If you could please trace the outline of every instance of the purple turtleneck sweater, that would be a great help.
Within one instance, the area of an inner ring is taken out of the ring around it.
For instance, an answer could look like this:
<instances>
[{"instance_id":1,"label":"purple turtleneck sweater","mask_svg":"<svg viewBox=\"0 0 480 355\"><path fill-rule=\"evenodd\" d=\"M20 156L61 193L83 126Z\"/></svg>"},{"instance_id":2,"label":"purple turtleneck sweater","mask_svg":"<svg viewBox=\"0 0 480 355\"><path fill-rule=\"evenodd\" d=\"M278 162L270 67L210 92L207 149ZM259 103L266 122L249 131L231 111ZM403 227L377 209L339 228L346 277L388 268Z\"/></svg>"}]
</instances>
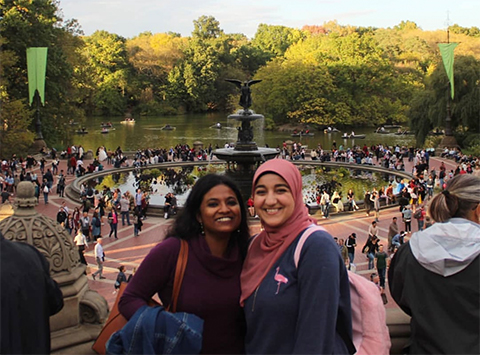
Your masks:
<instances>
[{"instance_id":1,"label":"purple turtleneck sweater","mask_svg":"<svg viewBox=\"0 0 480 355\"><path fill-rule=\"evenodd\" d=\"M177 304L177 311L195 314L204 320L202 354L235 354L244 353L245 320L242 309L239 304L241 290L240 285L240 275L243 263L237 249L233 250L227 258L220 258L212 255L204 237L199 237L188 241L189 251L188 260ZM171 299L175 269L180 247L180 240L176 238L168 238L153 248L143 261L121 297L119 304L119 311L128 319L157 292L164 305L169 305Z\"/></svg>"}]
</instances>

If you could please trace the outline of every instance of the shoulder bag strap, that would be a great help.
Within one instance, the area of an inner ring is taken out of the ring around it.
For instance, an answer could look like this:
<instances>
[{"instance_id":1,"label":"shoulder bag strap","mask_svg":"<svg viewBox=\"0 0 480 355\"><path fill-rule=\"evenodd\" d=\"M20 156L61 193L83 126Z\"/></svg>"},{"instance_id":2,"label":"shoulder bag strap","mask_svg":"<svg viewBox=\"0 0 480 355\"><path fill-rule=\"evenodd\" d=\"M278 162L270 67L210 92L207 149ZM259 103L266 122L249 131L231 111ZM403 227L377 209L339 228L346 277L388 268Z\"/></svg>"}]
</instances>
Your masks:
<instances>
[{"instance_id":1,"label":"shoulder bag strap","mask_svg":"<svg viewBox=\"0 0 480 355\"><path fill-rule=\"evenodd\" d=\"M177 303L179 294L187 264L188 258L188 244L185 240L181 239L181 244L179 254L177 260L176 266L174 283L171 304L167 307L167 311L176 312Z\"/></svg>"}]
</instances>

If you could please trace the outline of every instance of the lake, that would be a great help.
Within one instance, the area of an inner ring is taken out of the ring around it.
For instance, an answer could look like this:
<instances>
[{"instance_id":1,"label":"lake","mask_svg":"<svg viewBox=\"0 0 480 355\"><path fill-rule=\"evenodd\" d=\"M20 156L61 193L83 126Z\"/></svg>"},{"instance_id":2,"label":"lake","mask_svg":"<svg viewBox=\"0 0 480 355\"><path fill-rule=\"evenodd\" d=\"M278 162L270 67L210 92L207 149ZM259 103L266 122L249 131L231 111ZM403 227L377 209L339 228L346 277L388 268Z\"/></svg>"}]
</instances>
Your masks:
<instances>
[{"instance_id":1,"label":"lake","mask_svg":"<svg viewBox=\"0 0 480 355\"><path fill-rule=\"evenodd\" d=\"M179 143L186 143L192 146L194 141L202 141L205 147L209 145L223 147L226 142L237 142L237 127L241 124L234 120L227 119L228 114L212 113L214 114L193 114L189 115L136 117L136 124L121 124L122 117L94 117L88 118L84 126L89 133L84 135L73 134L73 143L95 152L99 146L104 146L108 149L114 150L119 146L126 152L148 147L154 148L159 147L168 148ZM316 147L320 144L326 149L330 149L335 140L338 147L341 143L346 147L350 147L354 144L363 146L364 142L369 146L380 143L391 145L397 144L410 146L415 143L414 136L397 136L393 134L381 134L373 133L374 128L355 128L355 134L366 134L366 139L346 140L341 139L341 132L327 134L322 131L311 131L316 134L312 137L301 137L301 143L311 148ZM281 147L283 141L290 140L299 142L299 137L291 137L290 132L270 131L263 131L263 123L259 120L253 123L254 140L258 146ZM101 133L101 122L112 122L114 129L106 134ZM173 130L161 130L167 123L176 129ZM213 128L217 122L221 123L222 129ZM72 130L79 129L78 125L72 126ZM397 130L391 129L391 133Z\"/></svg>"}]
</instances>

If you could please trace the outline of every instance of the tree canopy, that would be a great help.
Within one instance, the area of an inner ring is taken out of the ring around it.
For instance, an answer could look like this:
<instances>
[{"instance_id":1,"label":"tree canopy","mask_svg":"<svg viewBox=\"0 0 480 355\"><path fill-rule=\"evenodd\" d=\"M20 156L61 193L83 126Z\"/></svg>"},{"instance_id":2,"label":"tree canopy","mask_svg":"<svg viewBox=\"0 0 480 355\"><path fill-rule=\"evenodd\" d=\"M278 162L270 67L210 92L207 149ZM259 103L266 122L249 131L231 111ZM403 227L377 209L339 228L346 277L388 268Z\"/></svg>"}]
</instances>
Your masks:
<instances>
[{"instance_id":1,"label":"tree canopy","mask_svg":"<svg viewBox=\"0 0 480 355\"><path fill-rule=\"evenodd\" d=\"M33 110L28 104L26 49L33 46L48 46L46 89L46 104L41 110L44 137L49 145L63 145L69 138L68 121L81 121L92 115L154 115L214 111L230 111L237 108L237 92L224 79L263 79L253 89L254 109L263 114L274 124L305 123L315 126L335 125L354 126L394 123L411 124L421 142L430 129L443 126L448 82L442 65L437 43L446 41L446 31L424 31L411 21L403 21L392 28L342 26L333 21L298 29L280 25L259 24L255 37L250 40L243 34L226 34L218 20L211 16L202 16L193 21L194 29L189 37L183 37L176 33L141 33L130 39L105 31L97 31L89 36L83 35L80 24L74 19L63 20L56 0L33 1L21 0L4 0L0 5L0 75L0 95L2 102L2 142L23 142L17 147L26 147L33 139ZM453 126L463 131L478 131L479 91L480 30L476 27L466 28L454 24L450 29L450 41L460 43L455 50L455 99L451 102Z\"/></svg>"}]
</instances>

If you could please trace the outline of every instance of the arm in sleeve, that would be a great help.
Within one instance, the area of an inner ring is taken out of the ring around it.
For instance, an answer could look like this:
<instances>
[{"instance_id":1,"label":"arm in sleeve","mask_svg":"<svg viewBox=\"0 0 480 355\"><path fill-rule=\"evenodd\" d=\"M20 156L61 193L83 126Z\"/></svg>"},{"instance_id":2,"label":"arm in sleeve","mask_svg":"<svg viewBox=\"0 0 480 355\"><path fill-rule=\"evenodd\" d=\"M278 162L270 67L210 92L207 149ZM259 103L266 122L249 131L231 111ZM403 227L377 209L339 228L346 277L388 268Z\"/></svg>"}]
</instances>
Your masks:
<instances>
[{"instance_id":1,"label":"arm in sleeve","mask_svg":"<svg viewBox=\"0 0 480 355\"><path fill-rule=\"evenodd\" d=\"M345 283L346 270L337 246L331 236L324 232L316 232L309 237L303 247L298 268L299 308L295 338L295 344L293 353L300 354L312 353L323 354L331 354L335 352L335 345L337 337L336 328L339 315L347 315L350 319L349 332L351 336L351 311L340 309L345 306L342 301L342 291L347 293L349 304L349 287L347 278L346 291L342 286L342 277Z\"/></svg>"},{"instance_id":2,"label":"arm in sleeve","mask_svg":"<svg viewBox=\"0 0 480 355\"><path fill-rule=\"evenodd\" d=\"M119 312L129 320L139 308L147 304L150 299L154 294L159 292L167 285L169 281L173 279L177 260L180 248L180 241L175 238L169 238L153 248L145 258L141 264L125 290L119 302Z\"/></svg>"}]
</instances>

